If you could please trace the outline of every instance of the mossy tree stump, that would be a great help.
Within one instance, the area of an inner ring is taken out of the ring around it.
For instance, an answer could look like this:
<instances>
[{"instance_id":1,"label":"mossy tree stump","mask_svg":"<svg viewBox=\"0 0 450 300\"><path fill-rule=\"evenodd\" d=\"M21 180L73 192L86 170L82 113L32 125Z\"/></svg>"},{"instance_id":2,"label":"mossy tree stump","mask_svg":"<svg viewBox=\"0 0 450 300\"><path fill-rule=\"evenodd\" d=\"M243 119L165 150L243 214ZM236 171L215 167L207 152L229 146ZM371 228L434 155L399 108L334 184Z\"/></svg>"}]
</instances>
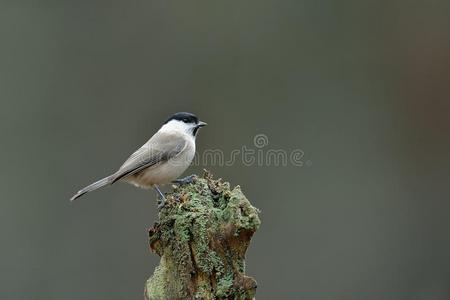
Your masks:
<instances>
[{"instance_id":1,"label":"mossy tree stump","mask_svg":"<svg viewBox=\"0 0 450 300\"><path fill-rule=\"evenodd\" d=\"M229 183L214 179L206 172L203 178L196 179L193 183L175 188L173 192L166 196L168 202L159 214L159 219L149 231L149 241L151 250L157 253L161 258L160 264L155 270L153 276L148 279L145 286L145 299L149 300L202 299L255 299L256 281L252 278L245 275L245 254L252 236L259 226L260 222L257 209L251 205L238 186L231 190Z\"/></svg>"}]
</instances>

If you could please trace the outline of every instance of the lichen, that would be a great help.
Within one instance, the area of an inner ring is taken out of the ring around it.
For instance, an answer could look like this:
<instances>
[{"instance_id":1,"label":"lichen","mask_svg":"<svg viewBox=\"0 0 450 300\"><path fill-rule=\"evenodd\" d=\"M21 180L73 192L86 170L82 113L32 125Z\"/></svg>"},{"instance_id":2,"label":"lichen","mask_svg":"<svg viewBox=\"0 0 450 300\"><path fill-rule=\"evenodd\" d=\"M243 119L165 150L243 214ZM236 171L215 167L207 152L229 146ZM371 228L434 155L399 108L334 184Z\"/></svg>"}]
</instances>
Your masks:
<instances>
[{"instance_id":1,"label":"lichen","mask_svg":"<svg viewBox=\"0 0 450 300\"><path fill-rule=\"evenodd\" d=\"M217 287L215 295L220 298L222 298L229 297L231 292L232 292L233 280L233 274L230 273L225 276L222 276L218 281Z\"/></svg>"},{"instance_id":2,"label":"lichen","mask_svg":"<svg viewBox=\"0 0 450 300\"><path fill-rule=\"evenodd\" d=\"M257 209L251 205L238 186L231 190L229 183L218 180L213 180L211 175L206 172L202 178L198 178L194 183L175 187L172 193L166 195L167 205L159 212L159 219L149 232L149 242L152 250L161 256L161 264L156 268L152 277L147 281L145 294L148 299L162 300L167 299L252 299L257 283L251 278L244 275L245 267L245 252L248 246L252 235L258 229L260 222Z\"/></svg>"}]
</instances>

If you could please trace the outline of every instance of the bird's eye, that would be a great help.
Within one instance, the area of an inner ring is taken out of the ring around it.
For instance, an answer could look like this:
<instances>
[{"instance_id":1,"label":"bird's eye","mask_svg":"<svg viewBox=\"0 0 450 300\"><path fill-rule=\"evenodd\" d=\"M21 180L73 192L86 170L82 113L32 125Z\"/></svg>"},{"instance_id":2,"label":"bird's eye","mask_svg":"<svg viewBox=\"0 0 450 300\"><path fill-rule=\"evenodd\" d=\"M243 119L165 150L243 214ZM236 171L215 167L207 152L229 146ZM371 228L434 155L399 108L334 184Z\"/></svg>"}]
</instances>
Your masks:
<instances>
[{"instance_id":1,"label":"bird's eye","mask_svg":"<svg viewBox=\"0 0 450 300\"><path fill-rule=\"evenodd\" d=\"M183 122L188 123L188 119L186 117L185 119L184 117Z\"/></svg>"}]
</instances>

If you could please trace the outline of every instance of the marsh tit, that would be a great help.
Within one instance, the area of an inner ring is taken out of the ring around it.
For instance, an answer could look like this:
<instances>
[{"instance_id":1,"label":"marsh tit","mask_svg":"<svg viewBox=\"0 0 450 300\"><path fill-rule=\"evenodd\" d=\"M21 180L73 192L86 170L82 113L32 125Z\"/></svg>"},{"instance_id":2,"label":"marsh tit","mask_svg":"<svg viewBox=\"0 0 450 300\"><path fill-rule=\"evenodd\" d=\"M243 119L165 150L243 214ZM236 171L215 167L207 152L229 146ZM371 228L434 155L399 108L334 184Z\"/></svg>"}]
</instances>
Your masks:
<instances>
[{"instance_id":1,"label":"marsh tit","mask_svg":"<svg viewBox=\"0 0 450 300\"><path fill-rule=\"evenodd\" d=\"M76 193L70 200L72 201L87 193L119 181L127 182L143 188L149 188L153 187L159 195L161 200L160 206L164 205L165 198L158 185L166 184L172 182L182 174L186 170L193 160L195 153L195 139L199 129L207 124L199 120L194 114L183 112L179 112L168 118L159 130L141 147L130 156L116 172L87 186ZM189 181L193 177L189 176L184 179L177 181L181 183Z\"/></svg>"}]
</instances>

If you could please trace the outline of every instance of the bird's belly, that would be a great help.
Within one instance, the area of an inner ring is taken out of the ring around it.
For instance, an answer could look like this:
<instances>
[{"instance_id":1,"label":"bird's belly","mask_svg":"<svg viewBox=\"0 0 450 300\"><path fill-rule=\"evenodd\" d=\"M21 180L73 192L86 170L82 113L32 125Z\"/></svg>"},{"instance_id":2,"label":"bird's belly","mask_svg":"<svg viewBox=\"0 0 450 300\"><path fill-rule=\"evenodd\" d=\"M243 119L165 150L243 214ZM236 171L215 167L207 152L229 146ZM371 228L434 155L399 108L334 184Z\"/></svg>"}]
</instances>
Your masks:
<instances>
[{"instance_id":1,"label":"bird's belly","mask_svg":"<svg viewBox=\"0 0 450 300\"><path fill-rule=\"evenodd\" d=\"M139 187L148 188L154 185L160 185L169 183L177 178L188 168L191 163L195 153L193 151L191 156L189 153L183 153L174 158L167 161L150 167L145 169L129 178L128 181Z\"/></svg>"}]
</instances>

